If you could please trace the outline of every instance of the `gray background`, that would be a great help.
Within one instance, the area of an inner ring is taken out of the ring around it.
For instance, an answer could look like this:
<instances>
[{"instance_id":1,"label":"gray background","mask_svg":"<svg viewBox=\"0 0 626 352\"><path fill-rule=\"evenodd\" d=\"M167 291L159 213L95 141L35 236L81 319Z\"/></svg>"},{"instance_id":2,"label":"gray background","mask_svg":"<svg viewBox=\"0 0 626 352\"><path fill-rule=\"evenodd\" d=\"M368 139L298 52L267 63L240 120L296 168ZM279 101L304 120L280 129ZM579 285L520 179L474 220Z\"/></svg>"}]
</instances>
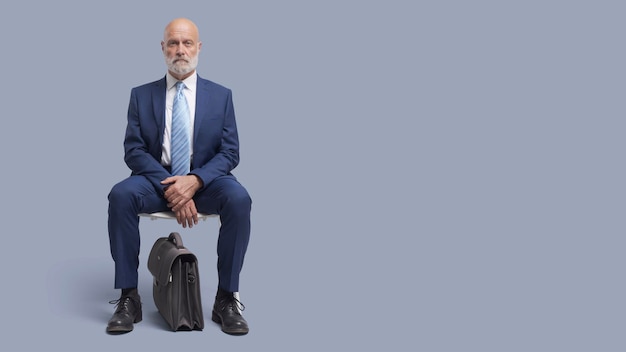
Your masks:
<instances>
[{"instance_id":1,"label":"gray background","mask_svg":"<svg viewBox=\"0 0 626 352\"><path fill-rule=\"evenodd\" d=\"M213 2L169 1L51 2L37 1L0 4L2 136L2 282L1 349L20 351L206 350L238 351L625 351L624 258L624 119L626 3L619 1L419 1ZM173 222L141 220L143 239L139 287L144 300L144 319L130 335L108 337L103 330L114 308L106 302L116 298L106 227L107 194L113 184L127 176L122 144L130 88L162 77L166 71L159 45L166 22L182 15L197 22L204 43L198 73L233 89L241 142L241 164L234 172L253 196L253 231L240 291L252 332L244 337L226 336L209 319L216 284L215 259L216 219L182 233L187 246L199 255L206 324L204 332L168 333L151 300L151 278L145 264L152 241L178 228Z\"/></svg>"}]
</instances>

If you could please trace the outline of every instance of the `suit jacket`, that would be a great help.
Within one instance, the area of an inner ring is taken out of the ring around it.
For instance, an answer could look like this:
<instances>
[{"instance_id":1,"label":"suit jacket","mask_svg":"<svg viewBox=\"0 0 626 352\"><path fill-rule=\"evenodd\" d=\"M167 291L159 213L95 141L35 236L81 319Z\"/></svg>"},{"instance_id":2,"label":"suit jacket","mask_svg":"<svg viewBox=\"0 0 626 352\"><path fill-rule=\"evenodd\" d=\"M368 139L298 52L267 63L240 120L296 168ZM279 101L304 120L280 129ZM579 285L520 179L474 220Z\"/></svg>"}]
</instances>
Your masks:
<instances>
[{"instance_id":1,"label":"suit jacket","mask_svg":"<svg viewBox=\"0 0 626 352\"><path fill-rule=\"evenodd\" d=\"M190 173L199 176L205 188L217 177L229 175L239 162L239 144L231 90L198 76L196 94L196 106L193 136L193 154ZM166 78L161 79L132 89L128 111L128 122L124 143L125 155L124 160L134 175L143 175L148 179L162 195L164 186L159 182L172 175L161 163L162 147L165 123Z\"/></svg>"}]
</instances>

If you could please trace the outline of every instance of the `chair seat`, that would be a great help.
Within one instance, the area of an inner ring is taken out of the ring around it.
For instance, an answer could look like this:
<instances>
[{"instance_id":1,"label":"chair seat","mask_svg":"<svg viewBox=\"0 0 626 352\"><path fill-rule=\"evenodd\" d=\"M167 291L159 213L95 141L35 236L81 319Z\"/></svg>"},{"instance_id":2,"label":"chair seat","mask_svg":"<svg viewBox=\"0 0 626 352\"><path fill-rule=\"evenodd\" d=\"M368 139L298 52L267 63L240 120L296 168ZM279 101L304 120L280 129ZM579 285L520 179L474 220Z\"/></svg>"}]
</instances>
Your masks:
<instances>
[{"instance_id":1,"label":"chair seat","mask_svg":"<svg viewBox=\"0 0 626 352\"><path fill-rule=\"evenodd\" d=\"M162 212L146 213L142 213L138 214L139 216L148 217L152 220L163 219L177 219L172 211L164 211ZM198 213L198 219L201 220L206 220L207 218L214 217L218 217L218 215L216 214L210 214Z\"/></svg>"}]
</instances>

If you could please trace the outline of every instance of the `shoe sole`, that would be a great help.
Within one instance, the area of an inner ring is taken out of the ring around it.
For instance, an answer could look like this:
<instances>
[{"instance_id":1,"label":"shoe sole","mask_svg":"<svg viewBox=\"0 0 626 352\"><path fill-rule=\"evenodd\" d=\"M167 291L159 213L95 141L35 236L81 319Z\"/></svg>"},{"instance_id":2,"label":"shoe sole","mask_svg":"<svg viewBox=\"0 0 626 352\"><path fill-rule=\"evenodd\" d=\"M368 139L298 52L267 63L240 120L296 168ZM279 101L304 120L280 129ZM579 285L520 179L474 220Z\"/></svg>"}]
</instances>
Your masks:
<instances>
[{"instance_id":1,"label":"shoe sole","mask_svg":"<svg viewBox=\"0 0 626 352\"><path fill-rule=\"evenodd\" d=\"M131 329L124 327L107 327L107 333L114 335L117 335L127 333L132 331L133 329L133 327L129 328Z\"/></svg>"},{"instance_id":2,"label":"shoe sole","mask_svg":"<svg viewBox=\"0 0 626 352\"><path fill-rule=\"evenodd\" d=\"M221 318L214 312L212 312L212 321L220 325L222 328L221 330L225 333L231 335L238 335L236 336L242 335L246 335L249 331L249 329L240 329L226 330L222 324Z\"/></svg>"},{"instance_id":3,"label":"shoe sole","mask_svg":"<svg viewBox=\"0 0 626 352\"><path fill-rule=\"evenodd\" d=\"M130 327L119 326L107 327L106 332L113 335L117 335L127 333L133 331L134 325L135 324L131 324ZM138 323L142 321L142 316L141 311L135 319L133 323Z\"/></svg>"}]
</instances>

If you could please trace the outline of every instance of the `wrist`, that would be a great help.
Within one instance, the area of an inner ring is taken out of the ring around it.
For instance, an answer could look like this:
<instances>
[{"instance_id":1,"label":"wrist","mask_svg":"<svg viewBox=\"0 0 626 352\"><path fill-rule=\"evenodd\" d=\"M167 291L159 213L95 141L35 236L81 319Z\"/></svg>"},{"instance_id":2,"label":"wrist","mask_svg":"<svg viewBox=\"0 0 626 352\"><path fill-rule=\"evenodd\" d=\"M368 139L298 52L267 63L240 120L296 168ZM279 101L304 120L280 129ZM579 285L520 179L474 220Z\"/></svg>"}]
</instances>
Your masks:
<instances>
[{"instance_id":1,"label":"wrist","mask_svg":"<svg viewBox=\"0 0 626 352\"><path fill-rule=\"evenodd\" d=\"M194 186L196 191L203 187L203 182L201 178L198 175L194 174L190 174L190 176L193 176L195 181Z\"/></svg>"}]
</instances>

